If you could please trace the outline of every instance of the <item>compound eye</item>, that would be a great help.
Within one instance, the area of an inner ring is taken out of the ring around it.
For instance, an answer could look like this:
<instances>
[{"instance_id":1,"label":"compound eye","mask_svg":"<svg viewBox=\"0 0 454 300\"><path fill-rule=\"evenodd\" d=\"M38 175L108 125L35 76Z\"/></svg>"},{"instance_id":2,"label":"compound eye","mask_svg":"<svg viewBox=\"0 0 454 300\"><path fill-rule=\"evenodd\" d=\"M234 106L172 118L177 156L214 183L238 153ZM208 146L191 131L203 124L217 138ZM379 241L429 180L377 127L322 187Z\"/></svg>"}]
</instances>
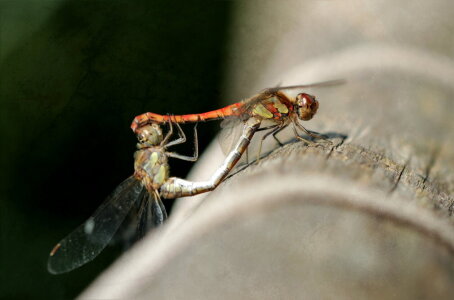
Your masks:
<instances>
[{"instance_id":1,"label":"compound eye","mask_svg":"<svg viewBox=\"0 0 454 300\"><path fill-rule=\"evenodd\" d=\"M314 98L308 94L304 93L301 93L297 95L297 99L300 104L301 107L304 106L309 108L310 107L316 102Z\"/></svg>"},{"instance_id":2,"label":"compound eye","mask_svg":"<svg viewBox=\"0 0 454 300\"><path fill-rule=\"evenodd\" d=\"M139 134L138 137L138 141L141 143L145 142L146 140L145 136L143 134Z\"/></svg>"},{"instance_id":3,"label":"compound eye","mask_svg":"<svg viewBox=\"0 0 454 300\"><path fill-rule=\"evenodd\" d=\"M315 97L305 93L299 93L296 98L298 107L298 115L301 120L310 120L317 111L318 107L318 102L315 98Z\"/></svg>"},{"instance_id":4,"label":"compound eye","mask_svg":"<svg viewBox=\"0 0 454 300\"><path fill-rule=\"evenodd\" d=\"M311 105L311 109L316 111L318 109L319 105L318 101L314 98L313 103Z\"/></svg>"}]
</instances>

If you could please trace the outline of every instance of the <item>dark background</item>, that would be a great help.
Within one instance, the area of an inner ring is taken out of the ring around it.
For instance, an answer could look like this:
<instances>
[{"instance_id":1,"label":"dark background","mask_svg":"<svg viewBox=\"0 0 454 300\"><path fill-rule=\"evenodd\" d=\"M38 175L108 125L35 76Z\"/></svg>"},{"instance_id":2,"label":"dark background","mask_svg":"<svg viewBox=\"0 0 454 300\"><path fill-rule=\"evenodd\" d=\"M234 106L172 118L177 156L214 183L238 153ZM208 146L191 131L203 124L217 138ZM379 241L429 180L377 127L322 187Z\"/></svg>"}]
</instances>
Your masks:
<instances>
[{"instance_id":1,"label":"dark background","mask_svg":"<svg viewBox=\"0 0 454 300\"><path fill-rule=\"evenodd\" d=\"M97 276L119 253L118 249L104 251L96 260L68 274L55 276L46 272L47 257L53 245L88 218L109 193L124 179L133 173L133 156L136 140L129 127L134 116L147 111L162 113L192 113L213 109L220 105L220 83L222 79L230 5L229 1L22 1L0 1L0 130L1 134L0 265L0 298L17 299L73 298ZM204 148L216 131L217 124L199 125L200 149ZM184 177L192 164L171 160L171 175ZM192 153L192 147L187 144L178 151L187 154Z\"/></svg>"}]
</instances>

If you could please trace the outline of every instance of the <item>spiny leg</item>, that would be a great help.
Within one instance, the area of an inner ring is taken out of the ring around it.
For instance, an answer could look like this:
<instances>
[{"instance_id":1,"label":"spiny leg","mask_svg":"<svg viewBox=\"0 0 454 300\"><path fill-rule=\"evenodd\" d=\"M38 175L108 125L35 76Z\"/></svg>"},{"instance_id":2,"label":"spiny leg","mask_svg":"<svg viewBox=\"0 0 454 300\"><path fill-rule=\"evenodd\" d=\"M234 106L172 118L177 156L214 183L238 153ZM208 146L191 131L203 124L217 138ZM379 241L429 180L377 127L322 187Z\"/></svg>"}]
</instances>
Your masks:
<instances>
[{"instance_id":1,"label":"spiny leg","mask_svg":"<svg viewBox=\"0 0 454 300\"><path fill-rule=\"evenodd\" d=\"M278 125L279 127L279 124L273 124L275 125L265 126L267 127L262 127L256 130L257 132L271 129L275 129ZM280 144L280 141L277 142ZM274 135L273 136L274 138Z\"/></svg>"},{"instance_id":2,"label":"spiny leg","mask_svg":"<svg viewBox=\"0 0 454 300\"><path fill-rule=\"evenodd\" d=\"M194 154L192 157L190 156L181 155L177 153L171 152L166 152L166 156L167 155L170 157L193 162L197 161L198 157L198 143L197 126L197 122L194 127ZM178 123L176 123L178 127Z\"/></svg>"},{"instance_id":3,"label":"spiny leg","mask_svg":"<svg viewBox=\"0 0 454 300\"><path fill-rule=\"evenodd\" d=\"M161 141L160 145L161 147L165 146L172 135L173 133L173 127L172 122L169 121L168 127L169 125L169 130L167 134L163 140Z\"/></svg>"},{"instance_id":4,"label":"spiny leg","mask_svg":"<svg viewBox=\"0 0 454 300\"><path fill-rule=\"evenodd\" d=\"M277 128L275 127L280 125L276 124L273 124L275 125L265 126L267 127L262 127L256 130L257 132L266 130L271 129Z\"/></svg>"},{"instance_id":5,"label":"spiny leg","mask_svg":"<svg viewBox=\"0 0 454 300\"><path fill-rule=\"evenodd\" d=\"M297 121L292 122L300 129L307 134L313 138L321 139L324 140L324 141L332 144L332 142L328 140L325 136L317 134L316 134L313 132L308 130L304 127Z\"/></svg>"},{"instance_id":6,"label":"spiny leg","mask_svg":"<svg viewBox=\"0 0 454 300\"><path fill-rule=\"evenodd\" d=\"M292 127L294 134L297 139L305 142L310 145L313 145L314 143L315 142L305 139L299 135L296 128L295 124L294 122Z\"/></svg>"},{"instance_id":7,"label":"spiny leg","mask_svg":"<svg viewBox=\"0 0 454 300\"><path fill-rule=\"evenodd\" d=\"M177 123L174 124L177 126L179 138L175 140L163 145L162 147L166 148L186 142L186 136L180 125ZM171 123L173 123L172 121Z\"/></svg>"},{"instance_id":8,"label":"spiny leg","mask_svg":"<svg viewBox=\"0 0 454 300\"><path fill-rule=\"evenodd\" d=\"M280 141L276 136L277 134L288 126L288 124L284 126L283 126L278 130L276 130L273 134L272 133L273 137L278 144L279 146L283 146L283 143L281 142Z\"/></svg>"},{"instance_id":9,"label":"spiny leg","mask_svg":"<svg viewBox=\"0 0 454 300\"><path fill-rule=\"evenodd\" d=\"M181 155L177 153L171 152L166 152L166 155L169 157L176 158L182 160L194 162L197 161L198 157L198 155L193 157L189 156Z\"/></svg>"},{"instance_id":10,"label":"spiny leg","mask_svg":"<svg viewBox=\"0 0 454 300\"><path fill-rule=\"evenodd\" d=\"M274 137L274 133L278 132L287 126L287 125L278 124L267 128L272 128L272 130L268 132L264 135L262 136L260 141L259 148L257 155L257 163L260 159L260 156L263 143L263 142L269 135L273 134ZM280 145L280 140L279 143Z\"/></svg>"}]
</instances>

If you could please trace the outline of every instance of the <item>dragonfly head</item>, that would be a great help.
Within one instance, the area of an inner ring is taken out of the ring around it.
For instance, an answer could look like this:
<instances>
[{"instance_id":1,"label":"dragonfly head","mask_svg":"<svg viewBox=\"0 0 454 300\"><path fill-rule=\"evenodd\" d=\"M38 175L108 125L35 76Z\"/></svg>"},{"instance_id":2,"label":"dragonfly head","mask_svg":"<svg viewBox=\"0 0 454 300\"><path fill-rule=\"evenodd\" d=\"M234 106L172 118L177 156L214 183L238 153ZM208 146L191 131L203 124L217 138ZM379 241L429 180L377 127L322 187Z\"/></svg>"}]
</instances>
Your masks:
<instances>
[{"instance_id":1,"label":"dragonfly head","mask_svg":"<svg viewBox=\"0 0 454 300\"><path fill-rule=\"evenodd\" d=\"M154 123L152 124L141 127L136 130L136 134L139 142L140 147L146 147L155 146L159 144L163 139L163 134L161 129L159 125Z\"/></svg>"},{"instance_id":2,"label":"dragonfly head","mask_svg":"<svg viewBox=\"0 0 454 300\"><path fill-rule=\"evenodd\" d=\"M298 117L298 118L305 121L310 120L314 116L318 109L319 105L318 101L316 100L314 96L305 93L301 93L296 96L296 106Z\"/></svg>"}]
</instances>

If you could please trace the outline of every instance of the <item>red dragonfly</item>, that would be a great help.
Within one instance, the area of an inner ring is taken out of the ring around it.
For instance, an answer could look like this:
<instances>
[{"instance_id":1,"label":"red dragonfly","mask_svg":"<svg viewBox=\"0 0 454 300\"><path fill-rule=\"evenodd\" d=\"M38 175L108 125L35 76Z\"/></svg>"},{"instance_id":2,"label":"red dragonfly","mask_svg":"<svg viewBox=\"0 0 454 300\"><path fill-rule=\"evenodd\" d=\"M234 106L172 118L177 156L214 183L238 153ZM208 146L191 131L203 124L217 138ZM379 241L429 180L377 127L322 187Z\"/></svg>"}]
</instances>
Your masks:
<instances>
[{"instance_id":1,"label":"red dragonfly","mask_svg":"<svg viewBox=\"0 0 454 300\"><path fill-rule=\"evenodd\" d=\"M263 130L271 130L261 138L259 150L259 155L263 140L271 134L280 145L282 145L275 135L292 123L295 138L311 143L299 135L297 129L301 130L305 133L314 138L324 138L305 128L299 123L299 120L306 121L311 120L316 113L319 107L319 103L314 96L306 93L299 93L296 97L292 97L283 92L284 90L299 89L314 87L338 85L344 82L343 80L333 80L313 84L278 87L265 89L256 95L240 102L232 104L222 108L204 113L181 115L164 115L148 112L135 117L130 127L134 132L141 127L147 124L154 123L165 123L170 121L176 123L188 123L233 118L245 121L251 118L255 119L260 123L267 120L272 122L273 125L257 129L258 131Z\"/></svg>"}]
</instances>

